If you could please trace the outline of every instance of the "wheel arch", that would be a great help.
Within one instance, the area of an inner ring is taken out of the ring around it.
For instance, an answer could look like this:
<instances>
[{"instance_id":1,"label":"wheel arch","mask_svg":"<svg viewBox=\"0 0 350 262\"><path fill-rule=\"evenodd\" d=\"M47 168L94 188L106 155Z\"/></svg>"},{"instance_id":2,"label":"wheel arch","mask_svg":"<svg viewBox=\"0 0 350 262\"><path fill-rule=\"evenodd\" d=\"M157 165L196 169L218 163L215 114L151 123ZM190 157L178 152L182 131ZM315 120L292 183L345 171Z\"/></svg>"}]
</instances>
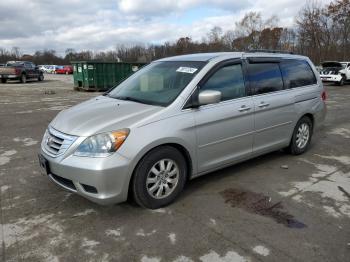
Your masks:
<instances>
[{"instance_id":1,"label":"wheel arch","mask_svg":"<svg viewBox=\"0 0 350 262\"><path fill-rule=\"evenodd\" d=\"M308 112L303 114L298 118L297 119L295 123L291 133L290 135L289 142L289 146L292 141L293 137L293 135L294 131L298 123L303 117L307 117L311 120L312 124L312 133L314 129L315 124L314 126L314 115L312 113Z\"/></svg>"},{"instance_id":2,"label":"wheel arch","mask_svg":"<svg viewBox=\"0 0 350 262\"><path fill-rule=\"evenodd\" d=\"M300 117L298 121L302 118L305 117L307 117L311 120L312 124L312 132L314 128L314 115L310 113L307 113L305 114Z\"/></svg>"},{"instance_id":3,"label":"wheel arch","mask_svg":"<svg viewBox=\"0 0 350 262\"><path fill-rule=\"evenodd\" d=\"M132 190L131 190L133 178L134 178L135 171L139 164L146 155L153 150L160 147L165 146L169 146L174 148L180 152L184 157L186 162L187 170L188 170L186 180L188 181L193 173L194 166L193 165L193 158L191 155L190 151L182 144L178 142L163 142L165 143L160 143L152 146L145 151L141 152L140 155L142 156L137 157L136 164L133 165L128 187L128 198L131 196Z\"/></svg>"}]
</instances>

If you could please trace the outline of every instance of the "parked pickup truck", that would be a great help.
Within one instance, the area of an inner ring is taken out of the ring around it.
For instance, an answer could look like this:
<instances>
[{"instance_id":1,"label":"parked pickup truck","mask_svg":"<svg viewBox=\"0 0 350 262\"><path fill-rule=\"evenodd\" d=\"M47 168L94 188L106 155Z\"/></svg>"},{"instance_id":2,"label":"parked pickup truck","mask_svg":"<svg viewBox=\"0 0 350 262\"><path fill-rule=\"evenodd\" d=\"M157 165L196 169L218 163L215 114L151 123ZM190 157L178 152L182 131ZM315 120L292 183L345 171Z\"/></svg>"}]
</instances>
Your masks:
<instances>
[{"instance_id":1,"label":"parked pickup truck","mask_svg":"<svg viewBox=\"0 0 350 262\"><path fill-rule=\"evenodd\" d=\"M322 63L322 68L320 72L320 77L323 82L332 82L339 85L344 85L345 81L350 81L350 62L326 62Z\"/></svg>"},{"instance_id":2,"label":"parked pickup truck","mask_svg":"<svg viewBox=\"0 0 350 262\"><path fill-rule=\"evenodd\" d=\"M39 81L43 81L44 77L43 73L36 65L31 62L23 61L8 61L4 66L0 66L0 78L2 83L6 83L8 79L13 80L20 80L20 82L25 83L27 82L27 79L36 79Z\"/></svg>"}]
</instances>

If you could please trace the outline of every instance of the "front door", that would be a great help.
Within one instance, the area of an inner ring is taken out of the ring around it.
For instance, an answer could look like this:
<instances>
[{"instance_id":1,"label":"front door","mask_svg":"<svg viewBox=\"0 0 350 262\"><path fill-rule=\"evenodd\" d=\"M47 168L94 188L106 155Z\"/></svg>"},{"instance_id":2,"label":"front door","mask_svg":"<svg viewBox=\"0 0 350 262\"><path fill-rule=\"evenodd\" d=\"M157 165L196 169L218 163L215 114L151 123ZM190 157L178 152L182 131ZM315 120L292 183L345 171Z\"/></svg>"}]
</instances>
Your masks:
<instances>
[{"instance_id":1,"label":"front door","mask_svg":"<svg viewBox=\"0 0 350 262\"><path fill-rule=\"evenodd\" d=\"M35 70L35 65L29 62L25 62L24 66L25 66L27 77L28 78L34 78Z\"/></svg>"},{"instance_id":2,"label":"front door","mask_svg":"<svg viewBox=\"0 0 350 262\"><path fill-rule=\"evenodd\" d=\"M250 156L252 152L253 132L254 119L253 121L254 107L252 97L247 96L244 77L241 63L226 63L209 74L212 74L205 82L200 84L199 91L208 90L215 90L220 91L222 95L221 102L214 104L200 106L199 108L194 111L197 141L197 151L198 169L199 173L211 170Z\"/></svg>"}]
</instances>

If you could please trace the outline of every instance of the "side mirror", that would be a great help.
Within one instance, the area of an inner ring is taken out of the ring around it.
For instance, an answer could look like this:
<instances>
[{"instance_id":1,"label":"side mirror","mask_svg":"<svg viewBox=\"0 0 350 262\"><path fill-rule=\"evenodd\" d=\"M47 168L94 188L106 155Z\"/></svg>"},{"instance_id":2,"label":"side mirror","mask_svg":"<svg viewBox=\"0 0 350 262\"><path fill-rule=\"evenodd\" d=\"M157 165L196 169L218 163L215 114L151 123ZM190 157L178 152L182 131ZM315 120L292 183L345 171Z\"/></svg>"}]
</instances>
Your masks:
<instances>
[{"instance_id":1,"label":"side mirror","mask_svg":"<svg viewBox=\"0 0 350 262\"><path fill-rule=\"evenodd\" d=\"M198 96L198 99L199 105L204 105L217 103L221 101L221 99L222 95L220 91L212 90L204 90L206 91L201 91Z\"/></svg>"}]
</instances>

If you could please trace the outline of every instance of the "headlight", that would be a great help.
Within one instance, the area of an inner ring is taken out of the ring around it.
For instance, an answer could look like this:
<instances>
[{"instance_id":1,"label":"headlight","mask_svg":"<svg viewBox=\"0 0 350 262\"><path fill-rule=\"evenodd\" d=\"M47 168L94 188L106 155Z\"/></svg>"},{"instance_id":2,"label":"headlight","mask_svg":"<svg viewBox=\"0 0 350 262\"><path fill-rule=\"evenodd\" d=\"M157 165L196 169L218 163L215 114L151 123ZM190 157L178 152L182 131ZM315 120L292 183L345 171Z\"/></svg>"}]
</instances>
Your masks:
<instances>
[{"instance_id":1,"label":"headlight","mask_svg":"<svg viewBox=\"0 0 350 262\"><path fill-rule=\"evenodd\" d=\"M114 152L118 150L123 143L127 137L129 133L129 129L123 129L117 131L99 134L86 138L79 146L76 150L74 154L75 156L96 157L106 157L110 155Z\"/></svg>"}]
</instances>

